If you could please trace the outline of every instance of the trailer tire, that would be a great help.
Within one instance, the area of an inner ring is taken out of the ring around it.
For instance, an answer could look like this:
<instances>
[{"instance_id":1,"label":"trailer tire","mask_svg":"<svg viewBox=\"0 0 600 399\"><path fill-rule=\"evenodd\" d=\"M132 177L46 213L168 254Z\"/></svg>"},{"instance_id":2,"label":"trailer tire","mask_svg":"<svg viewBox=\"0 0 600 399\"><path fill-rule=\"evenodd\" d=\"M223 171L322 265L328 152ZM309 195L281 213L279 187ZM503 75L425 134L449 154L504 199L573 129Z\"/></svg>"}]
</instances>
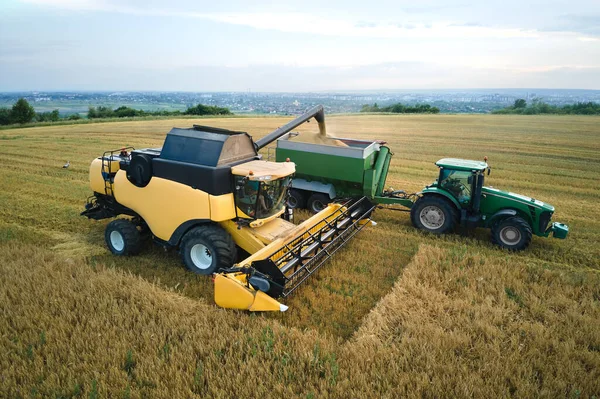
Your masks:
<instances>
[{"instance_id":1,"label":"trailer tire","mask_svg":"<svg viewBox=\"0 0 600 399\"><path fill-rule=\"evenodd\" d=\"M192 229L186 233L181 242L180 248L180 252L183 262L188 269L196 274L209 275L214 273L223 268L230 268L234 263L236 259L236 246L231 236L225 230L218 226L214 225L203 225Z\"/></svg>"},{"instance_id":2,"label":"trailer tire","mask_svg":"<svg viewBox=\"0 0 600 399\"><path fill-rule=\"evenodd\" d=\"M326 195L321 193L313 193L308 200L308 207L313 213L317 213L321 211L326 208L329 203L331 202L330 197Z\"/></svg>"},{"instance_id":3,"label":"trailer tire","mask_svg":"<svg viewBox=\"0 0 600 399\"><path fill-rule=\"evenodd\" d=\"M456 226L458 219L458 213L456 207L448 201L439 197L431 195L426 195L417 200L411 210L411 221L414 227L437 235L449 232Z\"/></svg>"},{"instance_id":4,"label":"trailer tire","mask_svg":"<svg viewBox=\"0 0 600 399\"><path fill-rule=\"evenodd\" d=\"M289 195L287 202L287 204L288 208L295 209L302 209L306 208L306 203L307 203L305 195L299 190L295 189L291 189Z\"/></svg>"},{"instance_id":5,"label":"trailer tire","mask_svg":"<svg viewBox=\"0 0 600 399\"><path fill-rule=\"evenodd\" d=\"M140 232L135 224L128 220L124 219L117 219L107 224L105 231L105 241L110 251L115 255L120 256L135 255L139 253L141 248L142 240Z\"/></svg>"},{"instance_id":6,"label":"trailer tire","mask_svg":"<svg viewBox=\"0 0 600 399\"><path fill-rule=\"evenodd\" d=\"M491 231L491 237L492 243L506 249L513 251L520 251L526 249L532 241L532 231L531 227L527 221L520 217L515 216L502 219L493 225Z\"/></svg>"}]
</instances>

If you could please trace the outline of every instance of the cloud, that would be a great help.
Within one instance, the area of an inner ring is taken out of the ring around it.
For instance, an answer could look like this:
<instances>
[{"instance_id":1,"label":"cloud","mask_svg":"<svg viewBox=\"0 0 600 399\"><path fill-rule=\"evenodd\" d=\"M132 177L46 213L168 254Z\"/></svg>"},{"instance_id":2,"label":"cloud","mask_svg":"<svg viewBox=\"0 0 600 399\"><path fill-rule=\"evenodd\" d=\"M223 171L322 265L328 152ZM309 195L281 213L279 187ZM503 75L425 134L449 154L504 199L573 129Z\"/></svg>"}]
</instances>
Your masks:
<instances>
[{"instance_id":1,"label":"cloud","mask_svg":"<svg viewBox=\"0 0 600 399\"><path fill-rule=\"evenodd\" d=\"M451 67L427 63L405 62L347 68L333 67L304 67L261 65L229 68L206 66L164 69L138 67L119 68L100 66L61 68L45 66L19 67L19 72L8 64L0 64L0 76L12 76L18 72L24 79L0 81L0 90L78 90L187 91L240 91L289 92L367 90L432 89L481 88L485 87L504 88L526 87L531 88L565 88L600 89L598 85L594 85L589 82L600 82L600 67L554 66L550 68L527 69Z\"/></svg>"},{"instance_id":2,"label":"cloud","mask_svg":"<svg viewBox=\"0 0 600 399\"><path fill-rule=\"evenodd\" d=\"M433 22L404 21L401 23L391 20L370 21L323 17L313 13L293 12L215 12L207 13L188 10L187 11L146 7L127 6L125 2L115 3L105 0L22 0L23 2L72 10L87 11L97 11L139 15L203 19L221 23L248 27L260 30L269 30L290 33L298 33L329 36L368 38L440 39L494 39L539 38L550 33L529 29L483 26L479 23L470 21L466 22L455 21ZM570 32L552 32L570 36L574 35Z\"/></svg>"}]
</instances>

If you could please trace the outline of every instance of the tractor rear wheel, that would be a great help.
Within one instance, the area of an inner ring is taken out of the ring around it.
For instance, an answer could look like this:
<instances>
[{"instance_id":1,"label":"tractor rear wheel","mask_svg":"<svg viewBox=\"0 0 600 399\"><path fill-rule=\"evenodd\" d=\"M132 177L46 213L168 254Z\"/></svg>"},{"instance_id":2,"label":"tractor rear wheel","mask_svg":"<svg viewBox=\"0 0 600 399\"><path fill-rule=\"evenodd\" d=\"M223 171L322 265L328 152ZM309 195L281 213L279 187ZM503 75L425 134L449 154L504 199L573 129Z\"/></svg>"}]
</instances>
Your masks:
<instances>
[{"instance_id":1,"label":"tractor rear wheel","mask_svg":"<svg viewBox=\"0 0 600 399\"><path fill-rule=\"evenodd\" d=\"M458 213L455 207L450 203L444 199L434 196L423 196L417 200L411 209L411 221L414 227L435 234L442 234L451 231L456 225L458 217Z\"/></svg>"},{"instance_id":2,"label":"tractor rear wheel","mask_svg":"<svg viewBox=\"0 0 600 399\"><path fill-rule=\"evenodd\" d=\"M198 274L207 275L213 274L222 268L230 268L234 263L236 259L236 247L232 238L225 230L218 226L214 225L205 225L193 229L186 233L182 240L180 247L180 253L185 266L191 271Z\"/></svg>"},{"instance_id":3,"label":"tractor rear wheel","mask_svg":"<svg viewBox=\"0 0 600 399\"><path fill-rule=\"evenodd\" d=\"M306 207L306 199L304 195L301 191L295 189L291 189L289 195L287 202L287 206L292 209L302 209Z\"/></svg>"},{"instance_id":4,"label":"tractor rear wheel","mask_svg":"<svg viewBox=\"0 0 600 399\"><path fill-rule=\"evenodd\" d=\"M517 251L523 250L528 247L532 239L532 231L528 222L522 218L517 216L505 218L494 225L491 230L491 237L492 243L508 250Z\"/></svg>"},{"instance_id":5,"label":"tractor rear wheel","mask_svg":"<svg viewBox=\"0 0 600 399\"><path fill-rule=\"evenodd\" d=\"M320 193L314 193L309 197L308 202L308 207L313 213L317 213L321 211L326 208L331 201L328 195Z\"/></svg>"},{"instance_id":6,"label":"tractor rear wheel","mask_svg":"<svg viewBox=\"0 0 600 399\"><path fill-rule=\"evenodd\" d=\"M120 256L133 255L138 254L141 248L142 241L140 232L134 223L125 219L117 219L107 224L105 231L105 241L110 251L114 254Z\"/></svg>"}]
</instances>

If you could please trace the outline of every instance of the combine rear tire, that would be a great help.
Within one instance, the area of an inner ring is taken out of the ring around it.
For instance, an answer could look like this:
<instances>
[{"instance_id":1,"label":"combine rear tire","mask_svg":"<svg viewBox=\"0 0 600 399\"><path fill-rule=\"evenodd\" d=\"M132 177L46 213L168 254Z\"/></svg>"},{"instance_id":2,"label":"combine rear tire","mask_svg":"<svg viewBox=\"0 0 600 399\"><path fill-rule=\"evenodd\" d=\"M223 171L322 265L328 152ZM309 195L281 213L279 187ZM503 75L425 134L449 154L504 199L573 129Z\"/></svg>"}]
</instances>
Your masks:
<instances>
[{"instance_id":1,"label":"combine rear tire","mask_svg":"<svg viewBox=\"0 0 600 399\"><path fill-rule=\"evenodd\" d=\"M516 216L504 219L495 224L492 228L491 233L491 237L492 243L506 249L513 251L518 251L523 250L528 247L532 239L532 231L530 225L521 217Z\"/></svg>"},{"instance_id":2,"label":"combine rear tire","mask_svg":"<svg viewBox=\"0 0 600 399\"><path fill-rule=\"evenodd\" d=\"M326 208L329 203L331 202L330 197L326 195L321 193L314 193L309 197L308 202L308 207L313 213L317 213L321 211Z\"/></svg>"},{"instance_id":3,"label":"combine rear tire","mask_svg":"<svg viewBox=\"0 0 600 399\"><path fill-rule=\"evenodd\" d=\"M302 209L306 207L306 199L302 192L299 192L301 191L295 189L291 189L290 192L287 202L287 206L292 209Z\"/></svg>"},{"instance_id":4,"label":"combine rear tire","mask_svg":"<svg viewBox=\"0 0 600 399\"><path fill-rule=\"evenodd\" d=\"M190 230L183 238L180 247L180 252L185 266L191 271L198 274L207 275L213 274L222 268L230 268L234 264L236 257L236 249L234 241L228 233L220 227L215 225L205 225Z\"/></svg>"},{"instance_id":5,"label":"combine rear tire","mask_svg":"<svg viewBox=\"0 0 600 399\"><path fill-rule=\"evenodd\" d=\"M117 219L107 224L105 231L105 241L110 251L114 254L119 256L134 255L139 253L141 246L141 236L135 224L128 220L124 219Z\"/></svg>"},{"instance_id":6,"label":"combine rear tire","mask_svg":"<svg viewBox=\"0 0 600 399\"><path fill-rule=\"evenodd\" d=\"M434 196L424 196L417 200L411 210L411 221L414 227L435 234L442 234L451 231L456 225L458 217L458 213L455 207L445 199Z\"/></svg>"}]
</instances>

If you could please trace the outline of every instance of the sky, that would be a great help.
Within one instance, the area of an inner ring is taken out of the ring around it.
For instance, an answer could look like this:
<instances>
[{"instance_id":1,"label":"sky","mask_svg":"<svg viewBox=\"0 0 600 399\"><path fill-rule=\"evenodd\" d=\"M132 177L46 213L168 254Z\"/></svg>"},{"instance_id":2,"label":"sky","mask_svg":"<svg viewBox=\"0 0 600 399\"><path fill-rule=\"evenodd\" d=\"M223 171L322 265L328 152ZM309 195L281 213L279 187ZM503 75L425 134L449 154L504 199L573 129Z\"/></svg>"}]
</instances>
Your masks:
<instances>
[{"instance_id":1,"label":"sky","mask_svg":"<svg viewBox=\"0 0 600 399\"><path fill-rule=\"evenodd\" d=\"M0 0L0 91L118 90L123 91L252 91L260 92L499 88L547 88L600 89L600 1L508 0L500 1L382 0L260 1L142 0Z\"/></svg>"}]
</instances>

